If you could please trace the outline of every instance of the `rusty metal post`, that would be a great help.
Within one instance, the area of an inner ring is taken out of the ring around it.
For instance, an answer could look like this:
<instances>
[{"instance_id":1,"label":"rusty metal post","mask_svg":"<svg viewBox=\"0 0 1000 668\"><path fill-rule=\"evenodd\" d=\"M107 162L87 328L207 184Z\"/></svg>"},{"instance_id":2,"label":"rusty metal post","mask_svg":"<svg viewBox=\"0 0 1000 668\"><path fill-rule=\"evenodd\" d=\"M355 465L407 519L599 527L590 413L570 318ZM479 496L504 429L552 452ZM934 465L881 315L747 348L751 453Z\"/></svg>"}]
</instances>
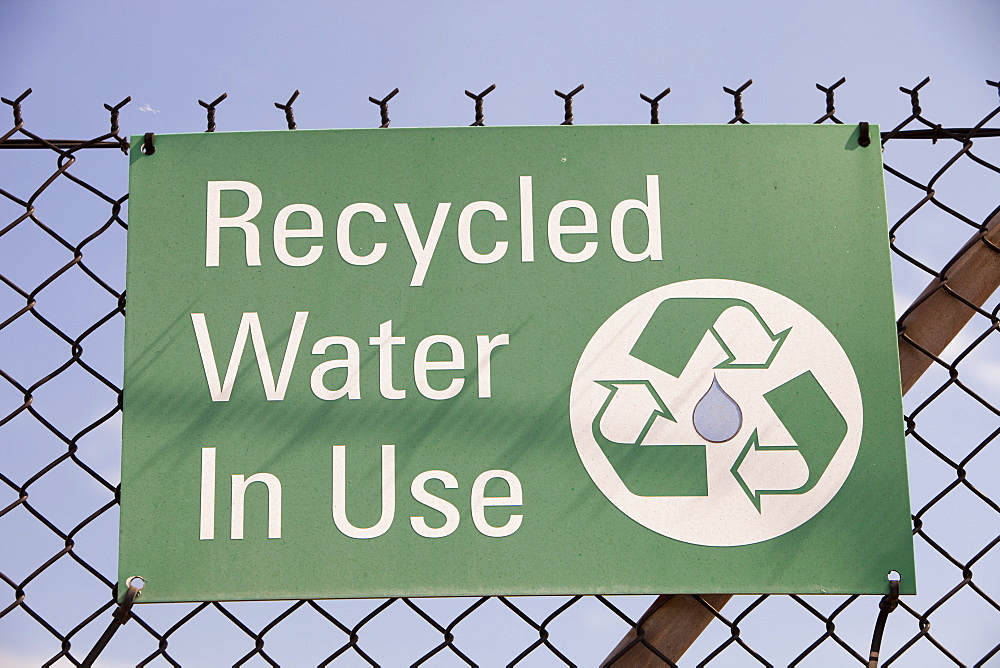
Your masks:
<instances>
[{"instance_id":1,"label":"rusty metal post","mask_svg":"<svg viewBox=\"0 0 1000 668\"><path fill-rule=\"evenodd\" d=\"M899 348L903 392L908 391L987 300L1000 284L1000 206L990 216L981 231L974 235L942 270L939 277L932 280L900 319Z\"/></svg>"}]
</instances>

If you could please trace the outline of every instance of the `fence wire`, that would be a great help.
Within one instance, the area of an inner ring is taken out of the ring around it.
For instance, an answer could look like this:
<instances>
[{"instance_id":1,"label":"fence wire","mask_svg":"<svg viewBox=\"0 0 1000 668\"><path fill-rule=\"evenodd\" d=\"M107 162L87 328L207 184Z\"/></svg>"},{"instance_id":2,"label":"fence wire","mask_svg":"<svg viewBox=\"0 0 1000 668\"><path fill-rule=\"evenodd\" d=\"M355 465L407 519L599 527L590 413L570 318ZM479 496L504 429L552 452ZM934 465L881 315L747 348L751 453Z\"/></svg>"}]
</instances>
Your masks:
<instances>
[{"instance_id":1,"label":"fence wire","mask_svg":"<svg viewBox=\"0 0 1000 668\"><path fill-rule=\"evenodd\" d=\"M30 90L4 102L14 123L0 138L0 150L0 469L0 663L12 665L81 666L114 616L117 541L126 213L125 173L127 144L118 127L119 111L130 99L105 107L110 116L110 131L87 140L46 139L26 122ZM1000 666L1000 485L995 472L1000 469L1000 305L994 293L1000 278L1000 166L1000 131L987 125L1000 113L1000 105L966 128L945 128L925 118L918 96L928 80L900 90L911 102L911 115L882 133L901 344L917 362L906 399L906 429L920 595L904 598L889 619L882 645L882 666ZM669 598L601 596L501 597L176 604L140 606L108 645L99 665L471 665L601 665L629 665L629 651L643 648L651 664L675 665L646 634L646 623ZM867 665L878 596L737 596L723 609L713 597L695 599L713 618L679 665ZM927 341L913 324L917 316L952 323L948 340ZM815 123L840 123L833 98L844 80L818 87L826 107ZM742 100L752 81L724 90L733 101L733 123L750 123ZM556 94L562 101L562 124L573 124L573 102L582 86ZM483 125L490 87L478 94L464 91L475 103L474 125ZM654 96L640 95L656 124L670 88ZM399 89L375 99L381 127L390 127L388 105ZM293 131L295 93L284 103L274 103ZM210 132L225 94L204 106ZM958 309L925 311L940 298L961 304ZM632 647L612 650L631 631ZM968 281L978 286L979 298L969 298Z\"/></svg>"}]
</instances>

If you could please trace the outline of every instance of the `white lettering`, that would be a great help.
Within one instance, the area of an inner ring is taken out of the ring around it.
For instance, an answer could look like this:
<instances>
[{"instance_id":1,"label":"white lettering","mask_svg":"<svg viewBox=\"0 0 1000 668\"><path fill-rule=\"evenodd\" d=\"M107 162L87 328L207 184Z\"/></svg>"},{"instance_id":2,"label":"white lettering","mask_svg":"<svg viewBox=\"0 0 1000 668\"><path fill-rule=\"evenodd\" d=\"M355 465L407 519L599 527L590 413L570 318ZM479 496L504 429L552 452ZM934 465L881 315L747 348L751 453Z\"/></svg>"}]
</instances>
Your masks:
<instances>
[{"instance_id":1,"label":"white lettering","mask_svg":"<svg viewBox=\"0 0 1000 668\"><path fill-rule=\"evenodd\" d=\"M478 394L479 398L491 398L491 358L492 352L496 347L509 345L509 334L500 334L492 338L485 335L477 335L477 353L478 361L477 365L478 375Z\"/></svg>"},{"instance_id":2,"label":"white lettering","mask_svg":"<svg viewBox=\"0 0 1000 668\"><path fill-rule=\"evenodd\" d=\"M243 313L224 379L220 386L218 369L204 313L192 313L191 317L212 401L228 401L231 393L249 335L251 339L265 395L268 401L283 401L287 388L309 312L296 312L277 381L275 381L259 319L257 312Z\"/></svg>"},{"instance_id":3,"label":"white lettering","mask_svg":"<svg viewBox=\"0 0 1000 668\"><path fill-rule=\"evenodd\" d=\"M616 205L611 216L611 237L614 250L621 259L631 262L636 262L646 259L658 261L662 259L659 189L658 175L646 175L647 198L648 204L639 200L631 199L625 200ZM624 223L626 212L634 209L643 213L647 222L647 244L645 250L640 253L633 253L627 249L624 237Z\"/></svg>"},{"instance_id":4,"label":"white lettering","mask_svg":"<svg viewBox=\"0 0 1000 668\"><path fill-rule=\"evenodd\" d=\"M421 286L439 240L451 203L439 203L436 210L426 242L422 243L408 204L404 203L396 203L394 206L416 263L410 286Z\"/></svg>"},{"instance_id":5,"label":"white lettering","mask_svg":"<svg viewBox=\"0 0 1000 668\"><path fill-rule=\"evenodd\" d=\"M339 253L345 261L352 265L363 266L373 264L378 261L384 256L386 249L386 242L375 242L371 251L366 255L358 255L353 250L350 239L350 227L353 217L359 213L367 213L371 215L375 223L386 223L386 215L380 207L369 203L356 203L348 206L342 211L338 219L337 230L337 241Z\"/></svg>"},{"instance_id":6,"label":"white lettering","mask_svg":"<svg viewBox=\"0 0 1000 668\"><path fill-rule=\"evenodd\" d=\"M430 399L441 400L452 398L458 394L464 385L464 378L453 378L447 387L442 390L435 390L429 383L427 379L427 372L433 370L464 370L464 350L459 341L453 337L446 335L434 335L424 339L418 344L414 360L414 377L417 388L422 395ZM427 356L431 346L438 343L446 344L450 350L451 359L443 361L428 361Z\"/></svg>"},{"instance_id":7,"label":"white lettering","mask_svg":"<svg viewBox=\"0 0 1000 668\"><path fill-rule=\"evenodd\" d=\"M521 235L521 256L522 262L534 262L534 256L533 199L532 176L519 176L519 187Z\"/></svg>"},{"instance_id":8,"label":"white lettering","mask_svg":"<svg viewBox=\"0 0 1000 668\"><path fill-rule=\"evenodd\" d=\"M274 250L279 260L287 266L306 266L316 261L322 253L324 247L317 245L312 245L304 256L294 256L287 250L287 238L317 238L323 236L323 219L318 209L308 204L292 204L281 209L276 217L274 226L273 239ZM310 228L288 230L287 226L290 215L297 212L305 213L310 219Z\"/></svg>"},{"instance_id":9,"label":"white lettering","mask_svg":"<svg viewBox=\"0 0 1000 668\"><path fill-rule=\"evenodd\" d=\"M257 227L250 221L259 214L262 207L262 195L260 189L252 183L244 181L207 181L206 231L206 267L219 266L220 248L220 229L224 227L239 227L245 233L245 253L247 266L260 266L259 233ZM221 194L223 190L244 192L248 198L248 208L243 214L233 217L222 217L221 212Z\"/></svg>"},{"instance_id":10,"label":"white lettering","mask_svg":"<svg viewBox=\"0 0 1000 668\"><path fill-rule=\"evenodd\" d=\"M490 470L479 475L474 482L472 490L471 507L473 521L477 529L484 535L491 537L504 537L512 534L520 527L523 516L519 514L512 514L509 519L503 526L495 527L486 521L484 508L488 506L522 506L522 488L519 480L511 471L499 470ZM509 489L509 495L502 497L485 497L485 490L487 483L494 478L501 478L507 482Z\"/></svg>"},{"instance_id":11,"label":"white lettering","mask_svg":"<svg viewBox=\"0 0 1000 668\"><path fill-rule=\"evenodd\" d=\"M244 513L246 487L255 482L265 483L267 489L268 499L268 539L281 538L281 484L277 477L269 473L258 473L245 479L243 475L232 475L231 507L232 511L231 524L231 539L238 540L244 538Z\"/></svg>"},{"instance_id":12,"label":"white lettering","mask_svg":"<svg viewBox=\"0 0 1000 668\"><path fill-rule=\"evenodd\" d=\"M487 254L480 254L474 249L471 238L471 224L474 214L481 211L492 213L497 222L507 221L506 211L497 203L490 201L478 201L471 203L462 209L458 223L458 239L461 252L470 261L477 264L488 264L496 262L504 256L508 247L508 242L504 241L495 242L493 249Z\"/></svg>"},{"instance_id":13,"label":"white lettering","mask_svg":"<svg viewBox=\"0 0 1000 668\"><path fill-rule=\"evenodd\" d=\"M216 449L212 447L203 447L201 459L201 484L200 507L200 540L212 540L215 536L215 499Z\"/></svg>"},{"instance_id":14,"label":"white lettering","mask_svg":"<svg viewBox=\"0 0 1000 668\"><path fill-rule=\"evenodd\" d=\"M237 228L244 233L246 266L260 266L259 230L253 219L262 211L262 191L250 181L207 181L206 218L206 266L220 266L221 229ZM646 199L625 199L617 203L610 215L610 236L614 252L623 261L663 260L659 175L646 174ZM551 254L561 262L578 263L591 259L598 250L598 220L594 207L584 200L563 200L552 206L548 213L547 236ZM274 252L280 262L291 267L307 266L316 262L324 252L323 244L303 246L304 255L293 254L289 249L289 239L318 239L324 237L324 221L321 211L313 205L298 202L281 208L274 220L273 233ZM507 210L497 202L483 199L470 202L461 209L457 223L458 250L465 259L476 264L493 264L506 257L513 240L490 231L481 224L479 250L474 242L473 223L478 213L489 214L492 220L479 216L480 224L508 222ZM451 202L437 202L430 224L417 225L409 203L397 202L393 206L415 264L409 285L416 288L423 285L441 239L452 206ZM370 217L374 225L387 223L386 211L374 203L358 202L347 205L340 211L337 222L336 239L339 255L348 265L365 266L380 262L388 252L388 241L371 241L369 235L363 234L359 238L367 241L352 244L352 226L358 213ZM518 179L520 262L535 262L533 176L521 174ZM222 200L224 192L243 193L247 198L246 211L236 216L222 216ZM646 236L644 247L636 251L629 248L625 226L630 211L636 211L628 237L633 247L643 242L639 214L645 218ZM295 213L305 214L309 219L307 227L288 227ZM568 235L592 235L573 243L566 240ZM571 221L563 221L569 209L580 211L570 215ZM566 243L580 250L567 250Z\"/></svg>"},{"instance_id":15,"label":"white lettering","mask_svg":"<svg viewBox=\"0 0 1000 668\"><path fill-rule=\"evenodd\" d=\"M379 521L373 526L366 528L356 527L348 520L346 510L346 446L333 445L332 476L332 514L335 525L346 536L359 539L368 539L380 536L388 530L393 522L395 509L395 478L394 445L382 445L381 476L381 513Z\"/></svg>"},{"instance_id":16,"label":"white lettering","mask_svg":"<svg viewBox=\"0 0 1000 668\"><path fill-rule=\"evenodd\" d=\"M379 337L369 337L369 345L379 346L379 386L381 395L388 399L403 399L406 395L406 390L398 390L393 387L392 346L405 344L405 337L392 337L392 320L380 324Z\"/></svg>"},{"instance_id":17,"label":"white lettering","mask_svg":"<svg viewBox=\"0 0 1000 668\"><path fill-rule=\"evenodd\" d=\"M457 479L451 473L440 470L424 471L417 475L411 483L411 494L415 500L442 514L446 520L440 528L433 528L428 525L424 517L416 516L410 516L411 526L418 535L430 538L439 538L452 534L459 525L460 517L458 509L452 504L445 500L433 495L426 490L425 485L427 481L432 479L442 481L446 489L454 489L458 487Z\"/></svg>"},{"instance_id":18,"label":"white lettering","mask_svg":"<svg viewBox=\"0 0 1000 668\"><path fill-rule=\"evenodd\" d=\"M551 251L556 258L566 263L578 263L588 260L595 254L598 243L594 241L586 241L582 250L575 252L566 251L562 244L562 236L573 234L592 234L597 232L597 219L596 214L592 206L586 202L578 200L566 200L555 205L550 212L548 219L548 238ZM579 209L584 215L584 225L562 225L561 219L564 212L571 208Z\"/></svg>"},{"instance_id":19,"label":"white lettering","mask_svg":"<svg viewBox=\"0 0 1000 668\"><path fill-rule=\"evenodd\" d=\"M311 375L310 386L314 395L323 400L336 400L346 395L349 399L354 400L360 399L360 351L357 342L348 337L338 336L332 336L319 339L312 348L312 354L324 354L329 347L336 345L343 346L348 358L326 361L316 366ZM344 383L339 389L331 390L324 384L324 376L328 371L340 368L347 368L347 377Z\"/></svg>"}]
</instances>

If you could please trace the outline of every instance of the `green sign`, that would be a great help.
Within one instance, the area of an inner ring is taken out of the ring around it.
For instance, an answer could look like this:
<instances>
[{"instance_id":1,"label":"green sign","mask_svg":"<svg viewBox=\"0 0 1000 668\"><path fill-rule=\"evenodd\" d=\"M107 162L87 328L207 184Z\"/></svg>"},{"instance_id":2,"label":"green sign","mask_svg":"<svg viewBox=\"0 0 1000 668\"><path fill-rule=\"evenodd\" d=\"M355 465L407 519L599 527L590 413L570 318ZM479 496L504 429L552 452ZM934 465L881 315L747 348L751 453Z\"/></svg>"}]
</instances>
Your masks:
<instances>
[{"instance_id":1,"label":"green sign","mask_svg":"<svg viewBox=\"0 0 1000 668\"><path fill-rule=\"evenodd\" d=\"M856 126L580 126L308 131L157 136L150 156L132 148L119 576L145 579L142 601L169 601L495 594L662 593L884 593L888 571L900 572L904 594L915 590L881 158L878 145L859 147Z\"/></svg>"}]
</instances>

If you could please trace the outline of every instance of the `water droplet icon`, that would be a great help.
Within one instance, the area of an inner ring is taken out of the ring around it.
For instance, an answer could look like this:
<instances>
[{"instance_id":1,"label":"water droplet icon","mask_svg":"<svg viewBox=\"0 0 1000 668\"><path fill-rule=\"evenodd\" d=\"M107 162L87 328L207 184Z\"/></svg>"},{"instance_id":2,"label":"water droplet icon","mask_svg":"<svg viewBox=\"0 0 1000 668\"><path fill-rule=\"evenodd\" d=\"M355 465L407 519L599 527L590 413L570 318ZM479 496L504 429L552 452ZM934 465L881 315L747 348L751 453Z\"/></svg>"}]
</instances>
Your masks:
<instances>
[{"instance_id":1,"label":"water droplet icon","mask_svg":"<svg viewBox=\"0 0 1000 668\"><path fill-rule=\"evenodd\" d=\"M696 406L693 413L693 421L695 429L701 437L712 443L721 443L729 440L737 434L742 424L742 412L739 406L722 388L718 382L717 377L713 376L713 380L709 389Z\"/></svg>"}]
</instances>

